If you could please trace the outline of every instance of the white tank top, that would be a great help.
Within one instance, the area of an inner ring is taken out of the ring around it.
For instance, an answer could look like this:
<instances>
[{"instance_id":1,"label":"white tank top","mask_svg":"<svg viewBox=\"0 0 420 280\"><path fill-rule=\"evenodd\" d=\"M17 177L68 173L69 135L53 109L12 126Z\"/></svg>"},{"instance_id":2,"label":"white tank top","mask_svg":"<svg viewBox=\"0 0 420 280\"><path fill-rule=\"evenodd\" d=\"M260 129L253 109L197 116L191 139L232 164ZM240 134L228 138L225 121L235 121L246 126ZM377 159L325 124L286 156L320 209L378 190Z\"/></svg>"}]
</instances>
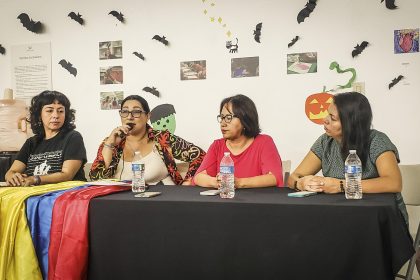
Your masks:
<instances>
[{"instance_id":1,"label":"white tank top","mask_svg":"<svg viewBox=\"0 0 420 280\"><path fill-rule=\"evenodd\" d=\"M165 164L160 156L158 152L154 147L152 151L147 155L140 160L141 162L145 164L145 180L146 184L151 185L155 185L161 181L165 185L175 185L175 184L169 174ZM114 178L124 180L131 180L132 178L131 162L124 161L122 156L119 162L117 168Z\"/></svg>"}]
</instances>

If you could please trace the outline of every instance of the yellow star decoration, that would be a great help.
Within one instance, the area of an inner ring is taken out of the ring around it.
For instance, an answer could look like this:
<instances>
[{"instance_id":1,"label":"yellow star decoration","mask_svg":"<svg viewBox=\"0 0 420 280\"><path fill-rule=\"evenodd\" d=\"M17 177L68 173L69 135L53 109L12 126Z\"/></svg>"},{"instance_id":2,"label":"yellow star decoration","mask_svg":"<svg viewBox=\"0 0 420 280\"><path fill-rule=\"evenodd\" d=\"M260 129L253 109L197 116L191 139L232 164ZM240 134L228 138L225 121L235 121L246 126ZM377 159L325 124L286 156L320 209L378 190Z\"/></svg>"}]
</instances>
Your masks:
<instances>
[{"instance_id":1,"label":"yellow star decoration","mask_svg":"<svg viewBox=\"0 0 420 280\"><path fill-rule=\"evenodd\" d=\"M223 20L222 17L218 17L217 21L218 21L219 24L222 24ZM226 33L227 36L230 37L231 37L232 33L229 29ZM211 22L215 22L215 17L209 17L210 21ZM204 15L206 15L208 14L208 10L206 9L204 9L203 12ZM212 7L214 7L216 5L215 2L211 2L210 5ZM203 4L204 3L208 1L207 0L201 0ZM225 28L228 26L225 24L223 24L222 27Z\"/></svg>"}]
</instances>

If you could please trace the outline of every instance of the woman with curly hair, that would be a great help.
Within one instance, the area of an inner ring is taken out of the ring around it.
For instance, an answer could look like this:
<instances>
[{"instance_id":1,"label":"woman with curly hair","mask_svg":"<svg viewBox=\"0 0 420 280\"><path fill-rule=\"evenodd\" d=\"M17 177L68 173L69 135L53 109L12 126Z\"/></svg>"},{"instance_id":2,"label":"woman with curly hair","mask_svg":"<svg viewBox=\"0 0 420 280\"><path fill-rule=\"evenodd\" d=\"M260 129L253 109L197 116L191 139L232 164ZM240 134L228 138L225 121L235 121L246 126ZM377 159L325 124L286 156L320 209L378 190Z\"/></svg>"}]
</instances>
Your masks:
<instances>
[{"instance_id":1,"label":"woman with curly hair","mask_svg":"<svg viewBox=\"0 0 420 280\"><path fill-rule=\"evenodd\" d=\"M83 139L80 133L74 130L75 110L70 108L71 104L67 97L62 93L55 91L44 91L32 98L31 102L29 122L35 135L26 141L17 156L11 167L7 172L5 176L6 182L8 186L29 186L73 180L86 180L84 174L83 167L86 162L86 152Z\"/></svg>"}]
</instances>

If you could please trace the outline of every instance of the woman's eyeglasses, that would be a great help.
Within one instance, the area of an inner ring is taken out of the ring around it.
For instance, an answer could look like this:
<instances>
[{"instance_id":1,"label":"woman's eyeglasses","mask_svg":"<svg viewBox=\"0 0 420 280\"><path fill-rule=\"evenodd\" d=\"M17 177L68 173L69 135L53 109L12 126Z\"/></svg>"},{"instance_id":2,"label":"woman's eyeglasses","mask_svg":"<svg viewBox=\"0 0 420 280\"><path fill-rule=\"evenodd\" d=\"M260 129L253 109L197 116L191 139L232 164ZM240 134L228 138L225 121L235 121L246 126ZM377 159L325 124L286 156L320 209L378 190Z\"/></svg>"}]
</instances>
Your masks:
<instances>
[{"instance_id":1,"label":"woman's eyeglasses","mask_svg":"<svg viewBox=\"0 0 420 280\"><path fill-rule=\"evenodd\" d=\"M141 114L144 113L146 114L146 112L141 110L131 110L133 111L125 110L119 110L119 113L122 118L127 118L129 115L130 113L134 118L138 118L141 117Z\"/></svg>"},{"instance_id":2,"label":"woman's eyeglasses","mask_svg":"<svg viewBox=\"0 0 420 280\"><path fill-rule=\"evenodd\" d=\"M229 123L233 120L232 119L236 117L237 119L237 116L233 114L230 114L224 115L221 114L217 116L217 120L220 124L224 119L225 123Z\"/></svg>"}]
</instances>

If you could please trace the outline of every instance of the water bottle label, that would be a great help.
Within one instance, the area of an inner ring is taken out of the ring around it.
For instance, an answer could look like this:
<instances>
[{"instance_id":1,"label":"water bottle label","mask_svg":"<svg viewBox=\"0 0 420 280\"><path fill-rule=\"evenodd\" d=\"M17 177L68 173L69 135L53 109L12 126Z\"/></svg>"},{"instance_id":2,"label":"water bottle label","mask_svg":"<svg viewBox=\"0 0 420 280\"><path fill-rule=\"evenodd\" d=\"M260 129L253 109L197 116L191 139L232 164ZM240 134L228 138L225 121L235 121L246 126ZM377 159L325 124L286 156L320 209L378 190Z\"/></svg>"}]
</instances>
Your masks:
<instances>
[{"instance_id":1,"label":"water bottle label","mask_svg":"<svg viewBox=\"0 0 420 280\"><path fill-rule=\"evenodd\" d=\"M225 174L234 174L234 166L220 166L220 173Z\"/></svg>"},{"instance_id":2,"label":"water bottle label","mask_svg":"<svg viewBox=\"0 0 420 280\"><path fill-rule=\"evenodd\" d=\"M140 164L132 164L132 171L144 171L145 169L145 165L142 163L138 163Z\"/></svg>"},{"instance_id":3,"label":"water bottle label","mask_svg":"<svg viewBox=\"0 0 420 280\"><path fill-rule=\"evenodd\" d=\"M361 166L357 165L346 165L345 168L345 173L350 174L361 173L362 171L362 170Z\"/></svg>"}]
</instances>

